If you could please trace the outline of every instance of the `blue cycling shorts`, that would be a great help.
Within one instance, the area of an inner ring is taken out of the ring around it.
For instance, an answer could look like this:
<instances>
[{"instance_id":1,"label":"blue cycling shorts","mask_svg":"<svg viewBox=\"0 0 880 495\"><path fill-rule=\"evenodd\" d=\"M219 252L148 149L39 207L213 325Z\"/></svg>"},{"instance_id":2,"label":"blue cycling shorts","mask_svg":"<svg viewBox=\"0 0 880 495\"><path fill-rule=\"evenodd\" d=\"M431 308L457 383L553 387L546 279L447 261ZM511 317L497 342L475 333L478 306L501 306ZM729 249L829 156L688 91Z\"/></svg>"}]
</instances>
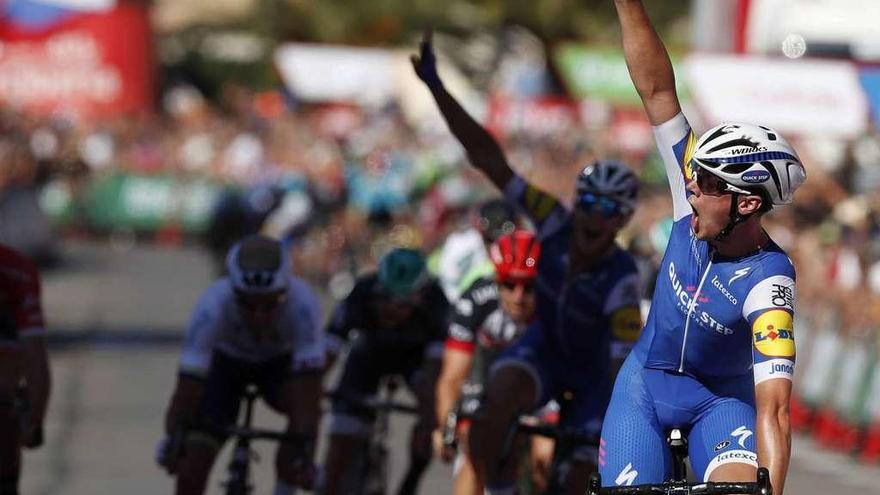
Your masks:
<instances>
[{"instance_id":1,"label":"blue cycling shorts","mask_svg":"<svg viewBox=\"0 0 880 495\"><path fill-rule=\"evenodd\" d=\"M645 368L634 354L630 354L619 373L603 425L599 456L599 468L604 486L658 483L668 480L672 473L672 457L666 442L668 431L677 427L688 439L689 457L695 478L706 481L714 469L721 465L734 462L750 464L757 467L755 432L754 386L752 375L747 375L705 383L691 376L670 371Z\"/></svg>"}]
</instances>

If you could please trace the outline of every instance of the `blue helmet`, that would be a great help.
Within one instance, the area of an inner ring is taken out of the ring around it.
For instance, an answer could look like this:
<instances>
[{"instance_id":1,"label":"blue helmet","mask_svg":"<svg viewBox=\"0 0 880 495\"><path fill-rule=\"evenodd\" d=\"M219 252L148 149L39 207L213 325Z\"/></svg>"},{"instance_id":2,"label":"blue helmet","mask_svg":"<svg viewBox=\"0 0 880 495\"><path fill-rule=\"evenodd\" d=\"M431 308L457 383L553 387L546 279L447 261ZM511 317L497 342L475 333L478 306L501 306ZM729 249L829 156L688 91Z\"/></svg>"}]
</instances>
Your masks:
<instances>
[{"instance_id":1,"label":"blue helmet","mask_svg":"<svg viewBox=\"0 0 880 495\"><path fill-rule=\"evenodd\" d=\"M577 195L576 204L580 204L585 198L591 200L596 196L608 198L617 203L621 214L628 215L635 210L639 187L638 179L629 167L621 162L610 160L600 160L582 169L578 176L576 191Z\"/></svg>"}]
</instances>

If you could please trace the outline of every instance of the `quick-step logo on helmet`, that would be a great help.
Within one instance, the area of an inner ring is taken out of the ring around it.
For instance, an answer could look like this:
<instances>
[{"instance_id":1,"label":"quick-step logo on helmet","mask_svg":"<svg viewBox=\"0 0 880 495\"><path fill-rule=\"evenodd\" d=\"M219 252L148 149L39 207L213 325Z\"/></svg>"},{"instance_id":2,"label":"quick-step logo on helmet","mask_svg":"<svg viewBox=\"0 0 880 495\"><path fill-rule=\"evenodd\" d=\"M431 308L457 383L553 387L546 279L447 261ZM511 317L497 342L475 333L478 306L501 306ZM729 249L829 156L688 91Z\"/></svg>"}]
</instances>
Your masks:
<instances>
[{"instance_id":1,"label":"quick-step logo on helmet","mask_svg":"<svg viewBox=\"0 0 880 495\"><path fill-rule=\"evenodd\" d=\"M769 180L770 176L769 172L765 171L758 170L754 170L745 173L741 175L741 180L747 183L761 183Z\"/></svg>"}]
</instances>

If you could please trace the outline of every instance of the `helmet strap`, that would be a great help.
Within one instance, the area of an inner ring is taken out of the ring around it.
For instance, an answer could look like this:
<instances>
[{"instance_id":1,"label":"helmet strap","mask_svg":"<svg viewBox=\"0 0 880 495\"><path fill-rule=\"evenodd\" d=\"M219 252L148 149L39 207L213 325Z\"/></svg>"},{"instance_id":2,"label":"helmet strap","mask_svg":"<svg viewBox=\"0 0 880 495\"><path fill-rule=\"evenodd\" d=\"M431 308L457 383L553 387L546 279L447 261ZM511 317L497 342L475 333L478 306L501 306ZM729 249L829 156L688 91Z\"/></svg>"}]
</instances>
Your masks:
<instances>
[{"instance_id":1,"label":"helmet strap","mask_svg":"<svg viewBox=\"0 0 880 495\"><path fill-rule=\"evenodd\" d=\"M715 241L722 241L727 238L736 226L750 218L755 213L751 213L744 215L739 214L737 204L740 194L736 192L732 193L729 215L729 221L725 227L714 238Z\"/></svg>"}]
</instances>

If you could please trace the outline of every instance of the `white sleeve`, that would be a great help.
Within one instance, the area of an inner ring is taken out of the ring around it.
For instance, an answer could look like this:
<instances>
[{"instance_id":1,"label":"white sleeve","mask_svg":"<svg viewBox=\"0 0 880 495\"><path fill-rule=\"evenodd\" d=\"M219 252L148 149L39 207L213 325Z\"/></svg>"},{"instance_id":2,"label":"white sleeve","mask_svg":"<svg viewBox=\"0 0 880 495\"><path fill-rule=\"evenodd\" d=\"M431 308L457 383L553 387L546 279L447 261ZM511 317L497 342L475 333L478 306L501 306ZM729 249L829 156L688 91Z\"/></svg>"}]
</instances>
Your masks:
<instances>
[{"instance_id":1,"label":"white sleeve","mask_svg":"<svg viewBox=\"0 0 880 495\"><path fill-rule=\"evenodd\" d=\"M213 349L221 330L223 323L220 307L214 297L213 291L208 290L198 302L192 314L185 338L184 346L179 365L182 372L199 376L205 376L209 370Z\"/></svg>"},{"instance_id":2,"label":"white sleeve","mask_svg":"<svg viewBox=\"0 0 880 495\"><path fill-rule=\"evenodd\" d=\"M320 302L313 292L304 283L300 283L300 289L296 294L298 302L296 325L296 338L291 359L291 369L295 372L322 370L325 364L326 354L325 336L321 324L321 313Z\"/></svg>"},{"instance_id":3,"label":"white sleeve","mask_svg":"<svg viewBox=\"0 0 880 495\"><path fill-rule=\"evenodd\" d=\"M663 123L653 127L654 134L659 153L663 161L673 200L673 220L677 221L691 213L692 209L687 201L688 193L686 189L685 166L693 154L696 143L696 138L686 118L682 112L671 119Z\"/></svg>"}]
</instances>

